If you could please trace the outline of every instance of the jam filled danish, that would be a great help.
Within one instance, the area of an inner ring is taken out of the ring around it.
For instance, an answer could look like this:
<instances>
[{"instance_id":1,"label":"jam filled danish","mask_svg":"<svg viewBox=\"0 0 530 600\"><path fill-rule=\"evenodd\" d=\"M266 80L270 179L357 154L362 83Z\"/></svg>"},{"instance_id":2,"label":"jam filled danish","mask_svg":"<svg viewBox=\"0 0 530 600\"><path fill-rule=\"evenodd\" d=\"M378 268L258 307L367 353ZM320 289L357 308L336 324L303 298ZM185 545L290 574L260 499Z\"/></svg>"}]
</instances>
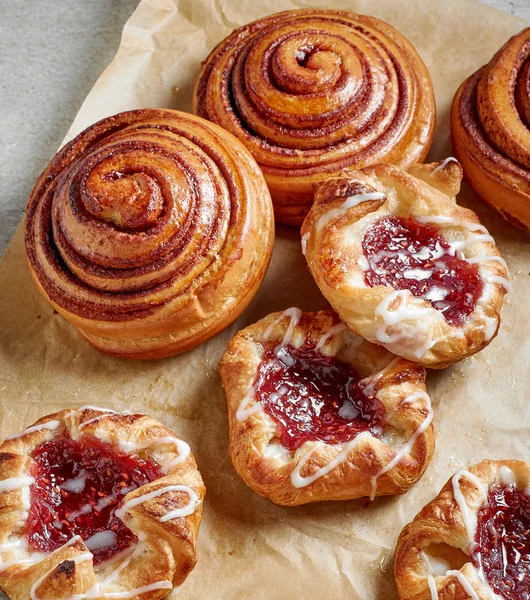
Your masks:
<instances>
[{"instance_id":1,"label":"jam filled danish","mask_svg":"<svg viewBox=\"0 0 530 600\"><path fill-rule=\"evenodd\" d=\"M395 563L395 577L401 600L435 600L449 598L470 598L474 600L523 600L530 597L530 465L520 461L485 461L466 470L460 470L450 479L436 498L430 502L402 532L397 545Z\"/></svg>"},{"instance_id":2,"label":"jam filled danish","mask_svg":"<svg viewBox=\"0 0 530 600\"><path fill-rule=\"evenodd\" d=\"M164 597L183 582L196 563L196 540L201 519L205 488L188 444L151 417L86 406L41 418L36 424L5 440L0 449L0 587L11 600L74 600L113 598L156 600Z\"/></svg>"},{"instance_id":3,"label":"jam filled danish","mask_svg":"<svg viewBox=\"0 0 530 600\"><path fill-rule=\"evenodd\" d=\"M302 248L311 271L322 292L350 329L370 341L382 345L393 353L432 368L442 368L485 347L497 333L504 294L510 289L507 267L492 238L471 210L458 206L455 201L463 174L459 162L451 158L437 164L413 166L408 173L390 165L379 165L356 172L346 170L341 176L322 183L317 190L315 202L302 227Z\"/></svg>"},{"instance_id":4,"label":"jam filled danish","mask_svg":"<svg viewBox=\"0 0 530 600\"><path fill-rule=\"evenodd\" d=\"M425 386L425 369L397 357L351 333L331 309L310 314L291 307L283 313L274 313L238 333L231 341L219 367L228 402L230 435L230 456L239 475L253 490L278 504L296 505L315 501L349 499L403 493L421 477L431 458L434 447L433 415Z\"/></svg>"}]
</instances>

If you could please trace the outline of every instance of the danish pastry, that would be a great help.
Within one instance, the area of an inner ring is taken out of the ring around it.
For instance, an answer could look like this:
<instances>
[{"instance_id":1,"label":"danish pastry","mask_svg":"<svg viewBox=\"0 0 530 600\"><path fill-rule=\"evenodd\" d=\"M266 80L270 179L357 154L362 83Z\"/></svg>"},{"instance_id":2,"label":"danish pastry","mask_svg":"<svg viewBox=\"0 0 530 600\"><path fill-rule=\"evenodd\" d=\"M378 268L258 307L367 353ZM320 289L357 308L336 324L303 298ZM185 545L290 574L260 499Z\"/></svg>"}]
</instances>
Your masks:
<instances>
[{"instance_id":1,"label":"danish pastry","mask_svg":"<svg viewBox=\"0 0 530 600\"><path fill-rule=\"evenodd\" d=\"M217 123L235 135L250 150L262 169L273 199L276 219L284 224L299 225L313 202L314 184L350 166L358 168L382 162L397 164L406 167L425 158L432 140L435 121L435 103L431 81L425 65L411 44L394 28L375 18L342 11L305 9L274 14L237 29L214 49L204 62L194 95L194 112Z\"/></svg>"},{"instance_id":2,"label":"danish pastry","mask_svg":"<svg viewBox=\"0 0 530 600\"><path fill-rule=\"evenodd\" d=\"M216 125L191 115L175 111L150 109L127 112L103 120L88 128L62 149L39 178L29 200L25 226L25 241L32 277L45 299L97 349L116 356L131 358L159 358L183 352L207 340L231 323L246 307L261 284L271 256L274 234L272 203L262 174L248 151L236 139Z\"/></svg>"},{"instance_id":3,"label":"danish pastry","mask_svg":"<svg viewBox=\"0 0 530 600\"><path fill-rule=\"evenodd\" d=\"M314 204L302 227L302 246L309 268L322 292L350 329L373 343L381 344L392 353L432 368L442 368L485 347L496 336L504 294L510 287L506 263L501 257L493 239L472 211L457 205L454 196L459 190L462 171L457 161L451 158L439 163L414 166L409 174L394 166L379 165L356 171L348 171L319 185Z\"/></svg>"},{"instance_id":4,"label":"danish pastry","mask_svg":"<svg viewBox=\"0 0 530 600\"><path fill-rule=\"evenodd\" d=\"M0 587L11 600L73 600L119 598L138 600L158 600L183 582L196 563L196 540L200 523L205 489L189 445L151 417L90 407L63 411L43 418L17 435L7 438L0 447Z\"/></svg>"},{"instance_id":5,"label":"danish pastry","mask_svg":"<svg viewBox=\"0 0 530 600\"><path fill-rule=\"evenodd\" d=\"M401 600L448 600L469 598L473 600L523 600L530 597L530 464L518 461L496 461L486 460L468 470L459 470L447 483L438 496L425 507L400 535L395 556L395 577Z\"/></svg>"},{"instance_id":6,"label":"danish pastry","mask_svg":"<svg viewBox=\"0 0 530 600\"><path fill-rule=\"evenodd\" d=\"M530 233L530 28L526 28L507 42L493 57L490 62L465 80L456 93L451 110L451 129L454 151L463 166L467 178L478 194L512 224Z\"/></svg>"},{"instance_id":7,"label":"danish pastry","mask_svg":"<svg viewBox=\"0 0 530 600\"><path fill-rule=\"evenodd\" d=\"M331 309L310 314L291 307L283 313L274 313L238 333L231 341L219 367L227 398L230 434L229 452L236 470L248 486L258 493L280 505L297 505L314 501L351 499L403 493L421 477L431 458L434 449L433 414L425 386L425 370L420 366L393 356L382 348L366 342L348 330Z\"/></svg>"}]
</instances>

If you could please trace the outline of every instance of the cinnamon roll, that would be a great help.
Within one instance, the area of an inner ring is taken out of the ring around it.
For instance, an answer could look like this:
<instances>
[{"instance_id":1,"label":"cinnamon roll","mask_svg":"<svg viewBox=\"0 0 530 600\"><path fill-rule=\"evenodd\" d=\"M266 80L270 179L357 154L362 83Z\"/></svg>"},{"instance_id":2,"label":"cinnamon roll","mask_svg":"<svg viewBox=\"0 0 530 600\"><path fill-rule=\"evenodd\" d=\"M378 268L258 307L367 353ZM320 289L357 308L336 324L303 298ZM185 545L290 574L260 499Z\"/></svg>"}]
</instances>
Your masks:
<instances>
[{"instance_id":1,"label":"cinnamon roll","mask_svg":"<svg viewBox=\"0 0 530 600\"><path fill-rule=\"evenodd\" d=\"M150 109L127 112L102 120L80 134L57 154L38 180L29 200L25 225L25 242L31 273L39 290L58 312L75 326L92 345L106 353L129 358L157 358L177 354L204 342L232 322L250 302L265 275L273 246L274 228L270 196L259 169L249 152L233 136L203 119L176 111Z\"/></svg>"},{"instance_id":2,"label":"cinnamon roll","mask_svg":"<svg viewBox=\"0 0 530 600\"><path fill-rule=\"evenodd\" d=\"M451 131L454 150L471 185L479 195L513 225L530 233L530 27L509 40L493 57L489 63L470 76L459 88L453 101L451 115Z\"/></svg>"},{"instance_id":3,"label":"cinnamon roll","mask_svg":"<svg viewBox=\"0 0 530 600\"><path fill-rule=\"evenodd\" d=\"M239 138L253 154L263 171L272 196L277 221L299 226L312 203L314 184L348 166L361 167L383 162L407 167L426 156L431 142L435 120L435 102L430 78L425 66L413 46L391 26L375 18L342 11L306 9L279 13L256 21L236 30L213 50L205 61L195 89L194 112L219 124Z\"/></svg>"}]
</instances>

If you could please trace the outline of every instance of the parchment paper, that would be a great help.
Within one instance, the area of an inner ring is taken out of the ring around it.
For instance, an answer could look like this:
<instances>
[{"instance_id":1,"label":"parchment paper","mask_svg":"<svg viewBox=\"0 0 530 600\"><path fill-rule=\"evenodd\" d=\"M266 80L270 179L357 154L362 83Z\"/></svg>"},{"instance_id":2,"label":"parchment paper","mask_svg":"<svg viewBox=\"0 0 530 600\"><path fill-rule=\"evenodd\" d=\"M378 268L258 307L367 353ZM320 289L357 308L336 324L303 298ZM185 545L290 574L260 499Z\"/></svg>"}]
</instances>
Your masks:
<instances>
[{"instance_id":1,"label":"parchment paper","mask_svg":"<svg viewBox=\"0 0 530 600\"><path fill-rule=\"evenodd\" d=\"M505 223L465 188L458 201L475 209L496 240L511 269L514 290L505 303L500 334L485 351L442 372L430 374L428 385L436 415L437 451L422 481L404 496L379 500L364 508L361 502L320 503L294 508L280 508L253 493L240 481L228 459L226 404L216 366L231 335L268 313L295 305L310 311L326 305L309 275L301 252L298 230L279 227L272 264L258 296L239 320L218 337L179 357L153 362L131 362L110 358L91 348L35 291L26 266L21 231L16 234L0 266L1 295L0 302L0 438L22 429L44 414L72 406L91 404L149 412L190 442L208 489L200 538L198 566L180 589L179 598L246 599L396 599L392 573L392 554L398 534L458 467L488 458L529 459L530 393L528 381L530 268L529 239ZM331 7L323 1L219 0L143 0L125 27L119 52L90 93L65 139L69 139L96 120L123 110L151 106L190 110L192 86L198 74L200 61L232 28L275 11L308 6ZM433 76L438 108L438 124L430 158L438 160L451 154L448 119L450 100L461 81L490 58L508 37L524 27L525 22L468 0L407 0L334 0L332 7L367 13L387 21L412 40Z\"/></svg>"}]
</instances>

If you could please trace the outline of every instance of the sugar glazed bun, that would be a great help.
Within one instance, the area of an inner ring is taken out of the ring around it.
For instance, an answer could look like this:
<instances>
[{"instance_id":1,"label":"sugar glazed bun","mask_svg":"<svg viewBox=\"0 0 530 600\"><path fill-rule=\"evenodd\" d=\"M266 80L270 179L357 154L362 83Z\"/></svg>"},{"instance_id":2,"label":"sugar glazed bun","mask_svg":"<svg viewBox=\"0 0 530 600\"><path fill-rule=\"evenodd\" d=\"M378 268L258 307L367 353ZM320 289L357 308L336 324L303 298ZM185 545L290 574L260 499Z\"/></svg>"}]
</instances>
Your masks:
<instances>
[{"instance_id":1,"label":"sugar glazed bun","mask_svg":"<svg viewBox=\"0 0 530 600\"><path fill-rule=\"evenodd\" d=\"M268 266L275 237L270 196L260 170L245 147L217 125L178 111L147 109L123 113L101 121L85 130L57 154L38 180L30 198L25 221L25 241L32 277L45 299L97 349L116 356L131 358L157 358L174 355L199 345L227 326L244 310L259 288Z\"/></svg>"},{"instance_id":2,"label":"sugar glazed bun","mask_svg":"<svg viewBox=\"0 0 530 600\"><path fill-rule=\"evenodd\" d=\"M459 470L447 483L436 498L424 507L411 524L406 526L399 538L395 555L394 571L400 600L523 600L530 597L530 464L513 460L485 461L466 470Z\"/></svg>"},{"instance_id":3,"label":"sugar glazed bun","mask_svg":"<svg viewBox=\"0 0 530 600\"><path fill-rule=\"evenodd\" d=\"M462 164L467 179L478 194L512 224L526 232L530 232L530 28L526 28L507 42L493 57L489 63L470 76L459 88L453 101L451 113L451 129L454 152Z\"/></svg>"},{"instance_id":4,"label":"sugar glazed bun","mask_svg":"<svg viewBox=\"0 0 530 600\"><path fill-rule=\"evenodd\" d=\"M456 204L455 197L459 190L462 170L458 162L452 158L436 164L416 165L407 173L394 166L378 165L357 171L348 171L319 185L314 204L302 227L302 246L309 268L322 292L350 329L371 342L380 344L396 355L432 368L442 368L487 346L497 333L503 297L510 286L507 267L491 237L473 212Z\"/></svg>"},{"instance_id":5,"label":"sugar glazed bun","mask_svg":"<svg viewBox=\"0 0 530 600\"><path fill-rule=\"evenodd\" d=\"M426 392L424 368L392 355L382 348L365 341L348 330L331 309L310 314L291 308L282 313L274 313L241 331L232 339L219 366L228 405L230 435L229 452L236 471L250 488L277 504L292 506L310 502L401 494L420 479L431 459L434 448L433 416L429 397Z\"/></svg>"},{"instance_id":6,"label":"sugar glazed bun","mask_svg":"<svg viewBox=\"0 0 530 600\"><path fill-rule=\"evenodd\" d=\"M0 588L12 600L73 600L119 598L138 600L156 600L166 597L172 589L182 584L196 563L196 541L201 519L205 488L188 444L154 419L139 414L121 413L92 407L64 411L45 417L19 434L6 439L0 447Z\"/></svg>"},{"instance_id":7,"label":"sugar glazed bun","mask_svg":"<svg viewBox=\"0 0 530 600\"><path fill-rule=\"evenodd\" d=\"M315 184L347 167L359 168L382 162L398 164L405 168L425 158L432 140L435 121L435 101L431 82L427 69L416 51L403 35L387 24L375 18L342 11L306 9L278 13L238 28L215 48L205 60L195 89L194 112L220 125L233 134L250 150L262 169L273 199L276 220L291 225L300 225L312 202Z\"/></svg>"}]
</instances>

